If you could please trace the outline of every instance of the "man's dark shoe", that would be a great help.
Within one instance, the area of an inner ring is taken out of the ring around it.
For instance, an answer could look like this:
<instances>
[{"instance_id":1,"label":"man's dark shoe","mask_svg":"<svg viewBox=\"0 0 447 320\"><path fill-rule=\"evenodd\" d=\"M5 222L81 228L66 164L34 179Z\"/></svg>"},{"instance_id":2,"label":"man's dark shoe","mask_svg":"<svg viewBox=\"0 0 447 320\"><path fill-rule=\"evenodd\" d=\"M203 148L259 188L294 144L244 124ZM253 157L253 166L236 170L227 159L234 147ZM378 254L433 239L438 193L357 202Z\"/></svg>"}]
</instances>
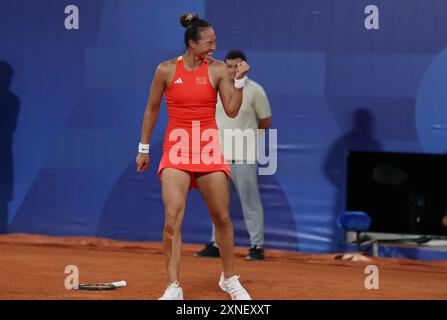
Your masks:
<instances>
[{"instance_id":1,"label":"man's dark shoe","mask_svg":"<svg viewBox=\"0 0 447 320\"><path fill-rule=\"evenodd\" d=\"M194 253L194 256L199 257L220 257L220 254L219 249L215 244L214 242L210 242L210 243L206 245L204 249L200 251Z\"/></svg>"},{"instance_id":2,"label":"man's dark shoe","mask_svg":"<svg viewBox=\"0 0 447 320\"><path fill-rule=\"evenodd\" d=\"M252 246L249 250L249 252L247 256L246 255L246 260L252 261L257 260L264 260L265 258L264 253L264 249L260 246Z\"/></svg>"}]
</instances>

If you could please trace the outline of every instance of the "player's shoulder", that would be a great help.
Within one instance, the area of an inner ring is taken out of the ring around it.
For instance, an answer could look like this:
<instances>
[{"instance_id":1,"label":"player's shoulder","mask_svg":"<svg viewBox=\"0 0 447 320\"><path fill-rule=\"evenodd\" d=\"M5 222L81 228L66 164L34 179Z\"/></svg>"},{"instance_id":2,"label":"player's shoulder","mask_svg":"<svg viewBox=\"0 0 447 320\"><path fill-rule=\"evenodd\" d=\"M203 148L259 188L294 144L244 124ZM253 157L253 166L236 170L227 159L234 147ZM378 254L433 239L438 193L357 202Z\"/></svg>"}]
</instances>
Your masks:
<instances>
[{"instance_id":1,"label":"player's shoulder","mask_svg":"<svg viewBox=\"0 0 447 320\"><path fill-rule=\"evenodd\" d=\"M208 63L209 65L220 66L226 66L225 62L224 62L221 60L216 59L212 58L211 58Z\"/></svg>"},{"instance_id":2,"label":"player's shoulder","mask_svg":"<svg viewBox=\"0 0 447 320\"><path fill-rule=\"evenodd\" d=\"M177 58L173 58L168 60L163 61L158 64L157 69L161 71L165 71L169 70L173 68L175 68L177 62Z\"/></svg>"},{"instance_id":3,"label":"player's shoulder","mask_svg":"<svg viewBox=\"0 0 447 320\"><path fill-rule=\"evenodd\" d=\"M210 67L226 71L226 66L225 62L221 61L222 60L214 59L213 58L209 60L208 64Z\"/></svg>"},{"instance_id":4,"label":"player's shoulder","mask_svg":"<svg viewBox=\"0 0 447 320\"><path fill-rule=\"evenodd\" d=\"M158 79L163 79L164 81L168 81L168 80L175 71L177 60L177 58L173 58L165 61L160 62L157 67L155 73L155 77Z\"/></svg>"}]
</instances>

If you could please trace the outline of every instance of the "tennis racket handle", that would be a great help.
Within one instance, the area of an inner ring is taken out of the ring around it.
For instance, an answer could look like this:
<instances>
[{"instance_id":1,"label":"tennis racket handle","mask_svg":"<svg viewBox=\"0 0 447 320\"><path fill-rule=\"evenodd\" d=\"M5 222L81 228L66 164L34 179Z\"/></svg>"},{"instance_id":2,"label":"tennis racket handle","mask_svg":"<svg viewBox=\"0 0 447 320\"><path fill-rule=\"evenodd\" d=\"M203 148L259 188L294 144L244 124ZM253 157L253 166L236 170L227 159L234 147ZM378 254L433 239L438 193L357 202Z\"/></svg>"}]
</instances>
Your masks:
<instances>
[{"instance_id":1,"label":"tennis racket handle","mask_svg":"<svg viewBox=\"0 0 447 320\"><path fill-rule=\"evenodd\" d=\"M116 287L126 287L127 285L126 281L121 281L117 282L112 282L111 284L115 286Z\"/></svg>"}]
</instances>

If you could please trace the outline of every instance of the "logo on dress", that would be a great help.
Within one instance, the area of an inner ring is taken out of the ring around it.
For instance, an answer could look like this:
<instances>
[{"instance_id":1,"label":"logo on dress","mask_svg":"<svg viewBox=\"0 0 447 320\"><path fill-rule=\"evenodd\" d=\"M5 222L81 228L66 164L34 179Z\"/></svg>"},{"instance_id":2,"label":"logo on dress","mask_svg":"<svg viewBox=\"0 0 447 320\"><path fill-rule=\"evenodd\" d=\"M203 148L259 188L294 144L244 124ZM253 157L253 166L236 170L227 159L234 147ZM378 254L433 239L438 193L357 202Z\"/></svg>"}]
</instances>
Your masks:
<instances>
[{"instance_id":1,"label":"logo on dress","mask_svg":"<svg viewBox=\"0 0 447 320\"><path fill-rule=\"evenodd\" d=\"M173 82L177 84L181 84L184 82L180 79L182 78L179 78Z\"/></svg>"},{"instance_id":2,"label":"logo on dress","mask_svg":"<svg viewBox=\"0 0 447 320\"><path fill-rule=\"evenodd\" d=\"M206 85L207 83L207 77L196 77L196 85Z\"/></svg>"}]
</instances>

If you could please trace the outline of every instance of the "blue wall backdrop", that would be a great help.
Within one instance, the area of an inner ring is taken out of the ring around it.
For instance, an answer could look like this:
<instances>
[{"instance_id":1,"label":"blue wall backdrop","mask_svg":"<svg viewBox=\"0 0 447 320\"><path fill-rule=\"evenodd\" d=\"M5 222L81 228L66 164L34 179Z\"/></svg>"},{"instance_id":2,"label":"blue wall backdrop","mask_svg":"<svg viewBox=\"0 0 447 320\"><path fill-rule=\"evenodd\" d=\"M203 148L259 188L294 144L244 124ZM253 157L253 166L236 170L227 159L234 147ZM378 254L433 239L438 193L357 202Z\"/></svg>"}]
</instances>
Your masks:
<instances>
[{"instance_id":1,"label":"blue wall backdrop","mask_svg":"<svg viewBox=\"0 0 447 320\"><path fill-rule=\"evenodd\" d=\"M184 53L183 30L177 19L183 12L196 12L212 22L218 37L217 58L222 59L227 49L244 49L251 67L250 77L262 85L269 96L273 114L273 128L278 129L278 170L274 176L260 176L260 188L265 210L266 246L310 252L333 252L341 249L340 233L335 224L335 217L344 205L345 153L349 149L443 153L447 151L447 91L444 86L447 81L447 1L443 0L229 0L225 1L175 0L0 0L0 136L1 168L0 227L8 224L9 231L53 235L82 235L141 241L160 241L163 222L163 211L159 180L156 174L167 117L164 101L151 142L152 153L150 170L143 174L136 174L134 160L151 79L157 63ZM197 190L189 192L183 235L185 242L208 242L212 225ZM248 238L237 197L233 195L231 208L237 245L248 245ZM80 30L66 30L64 9L68 4L79 7ZM364 24L368 4L379 8L379 29L368 30ZM10 84L11 70L15 74Z\"/></svg>"}]
</instances>

